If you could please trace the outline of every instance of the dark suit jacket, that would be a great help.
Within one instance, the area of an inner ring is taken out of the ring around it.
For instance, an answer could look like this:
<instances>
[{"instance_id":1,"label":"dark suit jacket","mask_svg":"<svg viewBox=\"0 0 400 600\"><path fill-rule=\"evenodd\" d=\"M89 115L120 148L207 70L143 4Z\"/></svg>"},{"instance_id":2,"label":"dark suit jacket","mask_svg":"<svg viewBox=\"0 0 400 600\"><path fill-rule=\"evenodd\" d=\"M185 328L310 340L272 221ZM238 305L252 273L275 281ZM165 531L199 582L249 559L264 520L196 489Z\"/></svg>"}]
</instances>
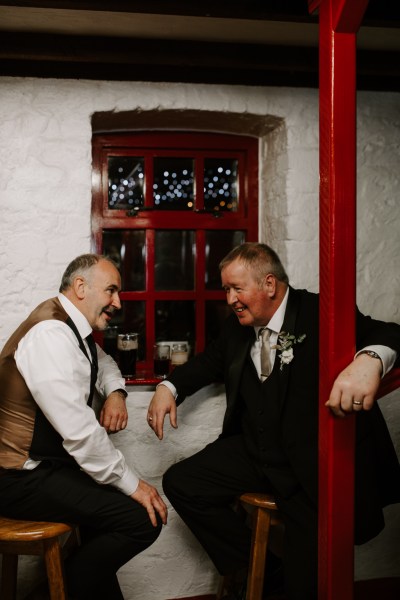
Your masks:
<instances>
[{"instance_id":1,"label":"dark suit jacket","mask_svg":"<svg viewBox=\"0 0 400 600\"><path fill-rule=\"evenodd\" d=\"M282 330L298 336L306 334L304 341L294 347L294 357L291 363L284 366L280 372L279 391L281 407L280 429L283 447L300 484L316 504L318 495L318 408L319 314L318 295L291 288ZM382 507L387 504L400 501L400 467L384 420L379 408L375 403L374 410L357 414L356 495L357 513L356 540L360 543L376 535L383 526ZM231 315L227 320L218 339L213 342L201 353L184 365L174 370L169 379L175 386L178 392L178 404L203 386L216 381L223 381L226 387L227 407L223 424L222 436L232 435L240 430L239 384L243 367L250 348L255 339L254 328L240 325L236 315ZM363 315L357 309L356 322L357 350L369 344L382 344L395 349L400 357L400 325L375 320Z\"/></svg>"}]
</instances>

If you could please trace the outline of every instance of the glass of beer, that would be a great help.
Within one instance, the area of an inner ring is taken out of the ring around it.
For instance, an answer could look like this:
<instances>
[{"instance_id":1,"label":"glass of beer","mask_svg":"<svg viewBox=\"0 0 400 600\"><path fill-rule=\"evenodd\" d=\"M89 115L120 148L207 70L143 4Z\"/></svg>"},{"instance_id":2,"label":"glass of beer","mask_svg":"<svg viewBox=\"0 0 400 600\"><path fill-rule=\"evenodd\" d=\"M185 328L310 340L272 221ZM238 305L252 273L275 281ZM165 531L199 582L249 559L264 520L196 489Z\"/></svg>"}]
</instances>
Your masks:
<instances>
[{"instance_id":1,"label":"glass of beer","mask_svg":"<svg viewBox=\"0 0 400 600\"><path fill-rule=\"evenodd\" d=\"M170 348L169 344L165 344L161 342L154 345L154 375L158 378L165 379L169 372L170 368Z\"/></svg>"},{"instance_id":2,"label":"glass of beer","mask_svg":"<svg viewBox=\"0 0 400 600\"><path fill-rule=\"evenodd\" d=\"M136 366L138 343L138 333L126 333L118 335L118 339L117 346L118 350L119 366L122 374L126 379L133 378L136 374Z\"/></svg>"},{"instance_id":3,"label":"glass of beer","mask_svg":"<svg viewBox=\"0 0 400 600\"><path fill-rule=\"evenodd\" d=\"M171 367L173 368L187 362L189 353L188 346L187 342L177 342L172 344L171 359Z\"/></svg>"}]
</instances>

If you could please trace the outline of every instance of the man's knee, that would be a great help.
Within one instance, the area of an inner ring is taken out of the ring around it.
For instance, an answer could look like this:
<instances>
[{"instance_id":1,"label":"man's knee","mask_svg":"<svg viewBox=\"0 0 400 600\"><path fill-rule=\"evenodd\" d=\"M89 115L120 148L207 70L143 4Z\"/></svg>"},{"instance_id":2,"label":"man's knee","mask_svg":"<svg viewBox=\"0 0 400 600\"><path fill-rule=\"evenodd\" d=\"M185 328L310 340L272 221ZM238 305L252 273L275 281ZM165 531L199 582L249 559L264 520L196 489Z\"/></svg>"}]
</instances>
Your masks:
<instances>
[{"instance_id":1,"label":"man's knee","mask_svg":"<svg viewBox=\"0 0 400 600\"><path fill-rule=\"evenodd\" d=\"M149 546L155 542L159 536L162 530L163 525L162 524L161 519L157 514L157 526L155 526L151 524L151 529L148 530L148 537L149 541L148 546Z\"/></svg>"},{"instance_id":2,"label":"man's knee","mask_svg":"<svg viewBox=\"0 0 400 600\"><path fill-rule=\"evenodd\" d=\"M182 463L178 463L171 466L164 474L162 482L162 486L165 493L168 497L175 494L179 488L179 482L181 479L180 473L181 469L180 464Z\"/></svg>"},{"instance_id":3,"label":"man's knee","mask_svg":"<svg viewBox=\"0 0 400 600\"><path fill-rule=\"evenodd\" d=\"M157 540L162 530L162 523L161 518L156 514L157 521L157 525L155 526L151 523L150 518L146 518L141 524L133 523L131 527L125 531L125 533L131 541L134 548L137 543L141 546L141 551L150 546Z\"/></svg>"}]
</instances>

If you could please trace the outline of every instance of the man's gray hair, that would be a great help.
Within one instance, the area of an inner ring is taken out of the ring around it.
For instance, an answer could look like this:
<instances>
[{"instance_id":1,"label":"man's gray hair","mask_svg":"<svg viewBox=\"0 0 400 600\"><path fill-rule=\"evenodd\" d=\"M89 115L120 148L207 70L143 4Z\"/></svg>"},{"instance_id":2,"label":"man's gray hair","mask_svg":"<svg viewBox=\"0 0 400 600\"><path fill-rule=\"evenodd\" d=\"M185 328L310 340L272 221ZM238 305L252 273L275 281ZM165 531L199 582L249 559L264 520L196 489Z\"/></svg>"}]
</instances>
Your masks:
<instances>
[{"instance_id":1,"label":"man's gray hair","mask_svg":"<svg viewBox=\"0 0 400 600\"><path fill-rule=\"evenodd\" d=\"M237 259L255 272L257 281L261 282L267 274L273 274L277 280L289 285L289 280L285 270L276 252L266 244L250 242L246 242L236 247L225 256L219 264L220 271Z\"/></svg>"},{"instance_id":2,"label":"man's gray hair","mask_svg":"<svg viewBox=\"0 0 400 600\"><path fill-rule=\"evenodd\" d=\"M62 277L59 292L65 291L71 287L75 278L78 276L82 276L87 279L90 270L103 259L113 264L117 268L115 263L110 257L98 254L90 253L81 255L72 260L66 269Z\"/></svg>"}]
</instances>

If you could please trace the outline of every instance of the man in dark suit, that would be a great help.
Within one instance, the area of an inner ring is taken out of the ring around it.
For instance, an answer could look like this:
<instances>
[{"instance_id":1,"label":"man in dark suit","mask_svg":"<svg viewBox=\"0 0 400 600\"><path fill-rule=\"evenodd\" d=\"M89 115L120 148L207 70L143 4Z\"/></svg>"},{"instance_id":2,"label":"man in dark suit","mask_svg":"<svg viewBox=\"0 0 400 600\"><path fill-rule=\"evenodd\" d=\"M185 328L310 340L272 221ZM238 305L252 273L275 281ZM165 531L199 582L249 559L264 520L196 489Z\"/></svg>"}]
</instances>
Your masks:
<instances>
[{"instance_id":1,"label":"man in dark suit","mask_svg":"<svg viewBox=\"0 0 400 600\"><path fill-rule=\"evenodd\" d=\"M197 454L171 467L164 476L164 489L173 506L202 544L220 573L225 575L241 569L248 563L251 531L232 508L236 496L248 491L273 492L285 523L283 559L286 597L291 600L312 600L317 597L318 381L318 295L290 288L286 273L276 253L265 244L247 243L232 250L220 264L222 283L228 302L234 313L227 320L218 338L205 351L174 371L165 383L159 385L148 409L148 423L161 440L165 416L169 413L172 426L177 427L176 406L203 386L219 380L225 382L227 405L221 436ZM352 363L337 377L327 404L338 417L357 412L356 501L356 542L363 542L377 534L383 526L382 506L400 500L399 465L385 422L374 399L381 377L394 365L400 351L400 326L374 320L357 312L357 354Z\"/></svg>"}]
</instances>

